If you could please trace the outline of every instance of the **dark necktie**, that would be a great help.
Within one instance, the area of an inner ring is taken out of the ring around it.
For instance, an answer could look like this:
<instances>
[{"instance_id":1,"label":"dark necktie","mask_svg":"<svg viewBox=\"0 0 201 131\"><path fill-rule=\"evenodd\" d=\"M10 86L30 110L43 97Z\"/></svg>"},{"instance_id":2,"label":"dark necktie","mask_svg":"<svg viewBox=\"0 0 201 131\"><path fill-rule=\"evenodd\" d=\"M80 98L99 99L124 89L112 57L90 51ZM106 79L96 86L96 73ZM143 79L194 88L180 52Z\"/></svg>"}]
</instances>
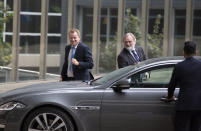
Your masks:
<instances>
[{"instance_id":1,"label":"dark necktie","mask_svg":"<svg viewBox=\"0 0 201 131\"><path fill-rule=\"evenodd\" d=\"M137 62L139 62L139 58L137 54L134 50L130 51L132 52L134 57Z\"/></svg>"}]
</instances>

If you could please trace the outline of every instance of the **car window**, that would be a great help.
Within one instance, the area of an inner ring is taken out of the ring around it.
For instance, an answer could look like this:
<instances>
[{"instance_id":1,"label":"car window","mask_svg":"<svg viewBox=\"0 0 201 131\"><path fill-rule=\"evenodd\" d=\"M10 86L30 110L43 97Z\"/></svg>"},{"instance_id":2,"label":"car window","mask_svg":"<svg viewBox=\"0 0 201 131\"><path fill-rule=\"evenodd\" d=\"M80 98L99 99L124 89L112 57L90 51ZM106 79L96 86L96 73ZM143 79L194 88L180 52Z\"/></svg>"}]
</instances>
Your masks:
<instances>
[{"instance_id":1,"label":"car window","mask_svg":"<svg viewBox=\"0 0 201 131\"><path fill-rule=\"evenodd\" d=\"M166 67L164 68L149 70L130 76L130 82L131 88L163 88L167 87L168 84L171 78L172 73L173 69L173 67Z\"/></svg>"}]
</instances>

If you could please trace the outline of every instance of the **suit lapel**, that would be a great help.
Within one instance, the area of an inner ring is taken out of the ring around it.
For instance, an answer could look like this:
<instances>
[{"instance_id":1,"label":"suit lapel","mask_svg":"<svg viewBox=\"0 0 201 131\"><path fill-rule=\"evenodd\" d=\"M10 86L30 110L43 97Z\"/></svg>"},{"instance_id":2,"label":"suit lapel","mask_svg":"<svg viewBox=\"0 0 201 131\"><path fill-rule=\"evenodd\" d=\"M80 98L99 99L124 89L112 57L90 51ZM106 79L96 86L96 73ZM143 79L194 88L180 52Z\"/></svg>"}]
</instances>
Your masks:
<instances>
[{"instance_id":1,"label":"suit lapel","mask_svg":"<svg viewBox=\"0 0 201 131\"><path fill-rule=\"evenodd\" d=\"M71 48L70 44L68 47L67 45L66 52L67 53L66 56L68 60L69 53Z\"/></svg>"},{"instance_id":2,"label":"suit lapel","mask_svg":"<svg viewBox=\"0 0 201 131\"><path fill-rule=\"evenodd\" d=\"M80 52L81 43L79 43L76 49L74 56L74 58L78 58L77 57ZM78 54L78 52L79 52L79 53Z\"/></svg>"},{"instance_id":3,"label":"suit lapel","mask_svg":"<svg viewBox=\"0 0 201 131\"><path fill-rule=\"evenodd\" d=\"M124 48L127 55L129 59L127 60L132 60L133 63L136 63L136 60L134 58L127 49Z\"/></svg>"},{"instance_id":4,"label":"suit lapel","mask_svg":"<svg viewBox=\"0 0 201 131\"><path fill-rule=\"evenodd\" d=\"M140 62L141 60L141 53L139 49L141 49L137 46L135 46L135 49L139 58Z\"/></svg>"}]
</instances>

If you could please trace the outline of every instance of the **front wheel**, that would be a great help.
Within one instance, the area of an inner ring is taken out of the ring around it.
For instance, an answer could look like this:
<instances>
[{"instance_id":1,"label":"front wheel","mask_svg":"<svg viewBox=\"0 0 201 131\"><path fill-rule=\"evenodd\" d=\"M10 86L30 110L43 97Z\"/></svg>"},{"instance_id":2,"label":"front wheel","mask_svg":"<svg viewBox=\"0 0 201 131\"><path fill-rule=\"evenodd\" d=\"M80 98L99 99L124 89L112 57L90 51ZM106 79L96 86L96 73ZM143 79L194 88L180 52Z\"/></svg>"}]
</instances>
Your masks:
<instances>
[{"instance_id":1,"label":"front wheel","mask_svg":"<svg viewBox=\"0 0 201 131\"><path fill-rule=\"evenodd\" d=\"M56 108L46 107L42 108L40 108L36 110L29 114L25 120L22 129L23 127L23 131L74 131L74 127L71 119L62 111Z\"/></svg>"}]
</instances>

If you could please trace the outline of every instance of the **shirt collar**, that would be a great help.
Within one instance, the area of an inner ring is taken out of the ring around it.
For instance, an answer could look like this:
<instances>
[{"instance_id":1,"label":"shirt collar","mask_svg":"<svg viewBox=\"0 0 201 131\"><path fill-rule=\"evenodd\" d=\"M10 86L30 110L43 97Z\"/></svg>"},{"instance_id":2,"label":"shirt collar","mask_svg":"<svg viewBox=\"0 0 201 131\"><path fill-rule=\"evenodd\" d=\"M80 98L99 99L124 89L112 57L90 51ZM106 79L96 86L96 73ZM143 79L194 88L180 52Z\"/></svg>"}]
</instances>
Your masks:
<instances>
[{"instance_id":1,"label":"shirt collar","mask_svg":"<svg viewBox=\"0 0 201 131\"><path fill-rule=\"evenodd\" d=\"M71 44L71 48L75 47L74 48L76 49L79 43L75 46L72 46Z\"/></svg>"}]
</instances>

